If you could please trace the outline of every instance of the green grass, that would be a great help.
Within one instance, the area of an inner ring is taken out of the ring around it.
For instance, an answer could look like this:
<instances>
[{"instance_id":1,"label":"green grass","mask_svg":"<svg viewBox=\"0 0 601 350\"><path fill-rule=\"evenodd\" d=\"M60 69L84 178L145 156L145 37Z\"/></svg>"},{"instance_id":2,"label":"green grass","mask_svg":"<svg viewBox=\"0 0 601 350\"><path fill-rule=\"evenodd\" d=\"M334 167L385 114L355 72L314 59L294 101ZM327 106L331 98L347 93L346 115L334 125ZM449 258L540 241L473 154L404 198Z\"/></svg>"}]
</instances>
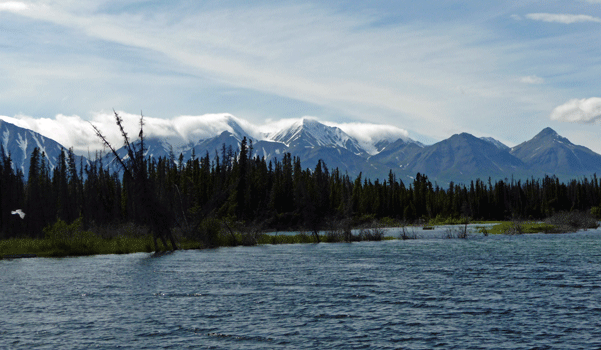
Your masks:
<instances>
[{"instance_id":1,"label":"green grass","mask_svg":"<svg viewBox=\"0 0 601 350\"><path fill-rule=\"evenodd\" d=\"M516 234L539 233L558 233L575 232L579 230L594 229L599 227L599 220L589 213L576 211L569 212L558 212L547 218L543 222L527 221L504 221L490 228L481 227L479 232L493 234Z\"/></svg>"},{"instance_id":2,"label":"green grass","mask_svg":"<svg viewBox=\"0 0 601 350\"><path fill-rule=\"evenodd\" d=\"M49 239L16 238L5 240L0 240L0 259L5 256L12 255L34 254L39 257L59 257L110 254L125 254L141 252L152 252L154 248L151 236L138 237L134 238L128 237L119 237L104 239L94 236L87 236L86 240L74 239L71 243L65 240ZM317 242L313 235L300 233L295 235L281 235L259 234L253 244L304 244ZM179 248L184 250L193 249L203 249L207 247L201 242L184 238L179 241ZM243 236L236 235L237 240L234 245L229 235L220 235L218 242L220 247L238 245L243 245L245 241ZM320 242L326 242L328 238L324 235L320 235ZM382 237L382 240L394 240L394 237Z\"/></svg>"},{"instance_id":3,"label":"green grass","mask_svg":"<svg viewBox=\"0 0 601 350\"><path fill-rule=\"evenodd\" d=\"M98 239L95 246L99 254L126 254L140 252L149 252L153 251L153 242L151 236L147 236L145 237L140 237L136 238L130 237L120 237L109 239Z\"/></svg>"},{"instance_id":4,"label":"green grass","mask_svg":"<svg viewBox=\"0 0 601 350\"><path fill-rule=\"evenodd\" d=\"M470 221L470 224L499 224L506 221L498 221L500 220L492 221L480 220L476 220L474 221Z\"/></svg>"},{"instance_id":5,"label":"green grass","mask_svg":"<svg viewBox=\"0 0 601 350\"><path fill-rule=\"evenodd\" d=\"M528 221L524 222L503 221L491 227L476 227L481 233L494 234L510 234L508 235L517 234L542 233L559 233L558 228L554 225L546 223Z\"/></svg>"},{"instance_id":6,"label":"green grass","mask_svg":"<svg viewBox=\"0 0 601 350\"><path fill-rule=\"evenodd\" d=\"M147 235L137 237L117 236L109 238L100 238L97 234L82 229L82 221L79 219L72 223L68 224L60 220L44 229L44 238L39 239L25 238L16 238L5 240L0 240L0 257L8 255L34 254L41 257L56 257L89 255L106 254L125 254L139 252L151 252L153 249L153 244L151 236Z\"/></svg>"},{"instance_id":7,"label":"green grass","mask_svg":"<svg viewBox=\"0 0 601 350\"><path fill-rule=\"evenodd\" d=\"M105 254L126 254L140 252L150 252L154 249L151 237L130 238L126 237L119 237L110 239L102 239L98 238L85 241L86 242L76 241L71 243L63 242L59 242L49 239L16 238L0 241L0 257L8 255L35 254L40 257L56 257L75 256Z\"/></svg>"},{"instance_id":8,"label":"green grass","mask_svg":"<svg viewBox=\"0 0 601 350\"><path fill-rule=\"evenodd\" d=\"M126 254L140 252L152 252L154 248L152 236L140 228L127 224L114 229L111 228L94 232L83 230L81 220L79 219L68 225L60 220L44 229L44 238L37 239L27 238L14 238L0 241L0 259L5 256L34 254L40 257L58 257L105 254ZM544 222L525 221L477 222L481 224L496 223L493 227L475 226L482 234L509 234L574 232L579 229L596 228L600 222L585 213L569 212L555 214ZM211 230L204 230L212 235L210 240L201 240L202 235L190 239L183 235L179 235L179 249L199 249L239 245L317 243L316 239L312 234L304 233L293 235L278 235L278 234L226 232L220 229L215 219L215 227ZM351 241L370 240L394 240L398 238L384 236L381 227L363 227L360 234L352 236ZM319 236L319 242L343 242L345 238L344 234L330 233ZM432 225L464 224L466 219L443 219L438 217L428 223ZM159 240L159 249L166 249L162 245Z\"/></svg>"},{"instance_id":9,"label":"green grass","mask_svg":"<svg viewBox=\"0 0 601 350\"><path fill-rule=\"evenodd\" d=\"M259 235L257 240L257 244L290 244L313 243L317 243L313 235L306 234L300 233L302 234L290 235L275 235L263 234ZM319 238L323 240L322 236Z\"/></svg>"},{"instance_id":10,"label":"green grass","mask_svg":"<svg viewBox=\"0 0 601 350\"><path fill-rule=\"evenodd\" d=\"M7 255L29 254L44 255L48 252L52 250L52 243L48 240L24 238L23 239L17 238L12 239L0 241L0 256Z\"/></svg>"},{"instance_id":11,"label":"green grass","mask_svg":"<svg viewBox=\"0 0 601 350\"><path fill-rule=\"evenodd\" d=\"M431 218L428 222L426 226L452 225L458 225L468 223L470 223L470 219L465 217L457 217L459 218L451 217L442 217L441 215L437 215L435 218Z\"/></svg>"}]
</instances>

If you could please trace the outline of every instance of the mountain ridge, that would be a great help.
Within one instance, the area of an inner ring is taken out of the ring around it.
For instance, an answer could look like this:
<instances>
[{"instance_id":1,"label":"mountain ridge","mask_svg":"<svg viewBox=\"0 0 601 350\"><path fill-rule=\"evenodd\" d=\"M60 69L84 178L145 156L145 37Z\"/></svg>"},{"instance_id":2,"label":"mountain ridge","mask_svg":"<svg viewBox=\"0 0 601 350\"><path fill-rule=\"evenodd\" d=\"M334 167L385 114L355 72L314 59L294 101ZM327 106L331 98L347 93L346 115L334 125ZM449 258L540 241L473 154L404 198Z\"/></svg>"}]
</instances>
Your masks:
<instances>
[{"instance_id":1,"label":"mountain ridge","mask_svg":"<svg viewBox=\"0 0 601 350\"><path fill-rule=\"evenodd\" d=\"M479 138L468 133L459 133L431 145L424 145L407 137L401 137L394 141L384 138L373 138L372 143L376 153L366 150L358 140L337 127L326 125L312 118L303 118L286 127L271 133L260 134L253 130L247 130L241 125L243 121L230 115L225 115L221 132L217 127L203 134L209 136L185 142L176 142L176 148L165 138L150 136L145 139L146 155L155 158L161 157L172 158L177 164L181 158L184 163L194 155L199 158L209 154L211 160L225 149L237 152L241 139L246 138L253 148L253 156L263 157L268 161L280 159L287 153L299 158L305 168L313 168L321 158L330 169L336 168L352 177L362 174L364 178L386 179L391 170L402 180L409 181L419 172L440 183L459 182L488 178L496 179L541 177L547 175L555 175L570 178L601 173L601 156L586 147L576 145L550 128L545 128L531 139L511 148L490 137ZM46 154L50 169L54 167L59 152L65 152L66 148L54 141L30 130L0 120L0 138L6 156L10 153L15 168L27 174L26 161L34 146L40 146ZM102 163L113 171L118 171L112 154L106 154ZM126 157L126 152L121 147L118 151L120 157Z\"/></svg>"},{"instance_id":2,"label":"mountain ridge","mask_svg":"<svg viewBox=\"0 0 601 350\"><path fill-rule=\"evenodd\" d=\"M510 153L523 161L531 169L538 169L547 173L562 174L568 169L573 169L585 173L594 173L601 172L601 162L598 154L583 146L576 145L550 128L545 128L531 139L520 144L512 148Z\"/></svg>"},{"instance_id":3,"label":"mountain ridge","mask_svg":"<svg viewBox=\"0 0 601 350\"><path fill-rule=\"evenodd\" d=\"M30 156L36 146L40 150L40 154L44 153L44 159L50 170L54 169L57 163L59 155L62 151L67 156L68 149L61 145L57 142L34 131L17 126L4 120L0 119L0 146L4 152L3 157L11 157L11 163L14 170L20 170L26 180L29 173ZM76 160L76 164L79 166L84 157L78 156L74 156Z\"/></svg>"}]
</instances>

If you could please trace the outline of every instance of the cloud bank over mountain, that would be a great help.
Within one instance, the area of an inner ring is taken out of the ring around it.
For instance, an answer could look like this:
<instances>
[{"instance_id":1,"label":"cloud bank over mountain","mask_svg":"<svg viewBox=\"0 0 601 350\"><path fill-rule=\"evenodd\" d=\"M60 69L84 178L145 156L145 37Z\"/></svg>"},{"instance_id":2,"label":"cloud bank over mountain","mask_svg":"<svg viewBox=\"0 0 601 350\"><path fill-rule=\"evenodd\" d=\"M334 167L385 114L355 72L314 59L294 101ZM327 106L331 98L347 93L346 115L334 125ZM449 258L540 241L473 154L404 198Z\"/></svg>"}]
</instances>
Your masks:
<instances>
[{"instance_id":1,"label":"cloud bank over mountain","mask_svg":"<svg viewBox=\"0 0 601 350\"><path fill-rule=\"evenodd\" d=\"M166 119L144 116L144 130L146 138L161 138L177 149L207 139L217 136L225 130L235 134L241 130L235 130L238 126L242 128L242 132L256 139L266 139L268 134L284 129L299 121L301 118L291 119L269 120L259 126L255 124L227 113L220 114L188 115ZM123 141L121 135L115 123L114 113L103 113L94 114L91 121L87 121L76 115L72 116L58 115L53 118L38 118L22 115L18 115L14 117L0 116L1 119L18 126L32 130L58 142L66 147L73 147L75 153L82 155L105 150L103 145L96 136L91 124L99 128L111 144L121 147ZM398 127L369 123L337 123L322 121L323 124L339 128L355 139L369 152L375 152L374 141L384 139L392 142L398 139L409 140L409 135L407 131ZM140 114L135 114L118 111L119 116L123 119L123 124L131 139L136 139L139 128ZM308 119L319 120L314 117L303 117Z\"/></svg>"},{"instance_id":2,"label":"cloud bank over mountain","mask_svg":"<svg viewBox=\"0 0 601 350\"><path fill-rule=\"evenodd\" d=\"M362 174L367 178L385 179L393 171L397 177L410 181L418 173L426 174L432 179L445 183L452 181L470 181L476 178L528 178L552 174L565 178L601 173L601 156L585 147L574 144L548 127L544 129L530 140L511 148L496 139L488 137L479 138L467 133L456 134L432 145L427 146L408 138L399 138L391 142L393 135L403 135L402 131L379 125L346 125L347 129L363 137L363 141L359 141L338 127L320 122L315 118L302 118L276 132L259 132L262 128L228 114L215 114L202 116L189 116L167 120L148 118L145 151L148 157L171 159L177 164L184 164L195 157L220 157L238 150L244 136L252 141L252 156L263 157L267 162L279 159L288 153L302 161L303 165L312 170L321 160L330 168L353 177ZM36 146L45 154L51 170L67 145L62 145L34 131L0 120L0 140L6 156L10 154L14 166L27 175L29 156ZM46 132L53 131L59 136L64 134L67 130L60 130L61 124L81 126L80 119L76 117L57 116L55 125L48 119L38 125L46 126ZM123 123L134 142L137 138L138 115L124 114ZM120 138L109 114L95 117L98 122L107 122L101 126L113 131L106 136ZM104 164L112 171L120 172L121 168L114 162L114 154L102 154ZM119 157L126 157L127 153L116 140L114 144ZM27 118L4 118L22 125L28 122ZM97 154L92 154L90 159L80 158L77 164L87 163L96 159ZM290 120L272 122L271 126L289 124ZM194 141L184 137L208 137ZM251 133L258 134L258 138L252 137ZM367 130L362 135L361 129Z\"/></svg>"},{"instance_id":3,"label":"cloud bank over mountain","mask_svg":"<svg viewBox=\"0 0 601 350\"><path fill-rule=\"evenodd\" d=\"M361 146L367 150L371 154L375 154L377 151L374 146L375 140L386 140L390 142L393 142L399 139L409 140L409 134L406 130L393 126L365 123L342 123L338 124L336 123L324 122L326 125L338 127L346 133L357 140Z\"/></svg>"}]
</instances>

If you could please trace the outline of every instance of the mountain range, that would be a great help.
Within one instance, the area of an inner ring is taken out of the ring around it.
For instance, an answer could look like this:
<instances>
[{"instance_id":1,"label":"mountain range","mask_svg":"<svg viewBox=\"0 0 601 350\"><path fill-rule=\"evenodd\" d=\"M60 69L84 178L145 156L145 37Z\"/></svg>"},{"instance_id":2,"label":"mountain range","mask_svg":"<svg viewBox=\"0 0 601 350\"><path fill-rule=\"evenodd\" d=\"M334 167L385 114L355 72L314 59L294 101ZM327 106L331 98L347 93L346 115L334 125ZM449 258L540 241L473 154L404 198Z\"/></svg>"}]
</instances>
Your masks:
<instances>
[{"instance_id":1,"label":"mountain range","mask_svg":"<svg viewBox=\"0 0 601 350\"><path fill-rule=\"evenodd\" d=\"M556 175L563 181L573 178L601 173L601 156L586 147L573 144L550 128L546 128L531 139L511 148L493 138L479 138L467 133L456 134L432 145L425 145L408 138L392 139L384 137L373 139L369 142L358 140L337 127L329 126L311 118L303 118L280 130L268 134L244 129L238 119L230 115L222 115L225 120L223 130L215 136L207 137L191 142L174 142L172 138L168 139L149 136L145 140L147 156L156 157L174 157L177 162L181 156L185 162L193 156L201 157L208 153L212 159L226 147L236 151L243 138L252 141L253 155L263 157L267 160L281 159L286 152L300 158L304 168L313 168L321 158L330 170L336 168L354 178L361 173L363 178L386 179L391 169L399 180L410 181L419 172L441 185L451 182L466 183L477 178L483 179L495 179L512 178L516 179L539 178L548 175ZM14 168L19 169L27 176L30 154L34 147L38 147L45 152L49 166L53 168L59 153L65 151L65 147L52 140L30 130L18 127L0 119L0 141L6 156L10 153ZM113 155L106 154L103 164L118 172ZM126 157L125 149L118 149L119 156ZM78 164L92 161L82 157Z\"/></svg>"}]
</instances>

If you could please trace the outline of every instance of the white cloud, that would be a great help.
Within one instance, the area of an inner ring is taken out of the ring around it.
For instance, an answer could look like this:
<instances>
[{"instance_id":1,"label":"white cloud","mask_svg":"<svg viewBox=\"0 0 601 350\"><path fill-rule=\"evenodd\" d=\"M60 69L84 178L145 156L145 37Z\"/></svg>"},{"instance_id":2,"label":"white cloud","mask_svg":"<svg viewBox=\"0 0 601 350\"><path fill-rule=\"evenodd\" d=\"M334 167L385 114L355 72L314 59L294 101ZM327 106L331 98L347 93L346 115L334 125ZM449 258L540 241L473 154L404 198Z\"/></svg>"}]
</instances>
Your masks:
<instances>
[{"instance_id":1,"label":"white cloud","mask_svg":"<svg viewBox=\"0 0 601 350\"><path fill-rule=\"evenodd\" d=\"M36 118L24 115L18 115L14 117L8 117L0 116L0 119L18 126L24 128L32 130L61 144L66 147L72 147L77 154L87 155L88 150L94 152L103 148L102 144L95 135L94 131L89 122L85 121L78 116L65 116L59 113L54 119L48 118ZM115 137L109 134L107 136L111 142L115 141Z\"/></svg>"},{"instance_id":2,"label":"white cloud","mask_svg":"<svg viewBox=\"0 0 601 350\"><path fill-rule=\"evenodd\" d=\"M103 113L94 114L91 122L85 120L78 116L67 116L60 114L53 118L38 118L22 115L11 117L0 116L0 119L24 128L30 129L44 136L54 140L66 147L72 147L77 154L85 155L89 152L106 151L103 144L96 135L91 123L97 127L114 147L119 148L123 145L123 140L119 130L115 123L114 113ZM146 138L159 137L165 139L175 147L182 146L188 143L194 143L202 139L215 136L224 130L233 131L228 122L231 118L252 134L256 134L257 127L245 121L227 114L209 114L198 116L181 116L170 119L144 117L144 129ZM136 140L138 136L140 115L123 112L117 112L123 120L123 126L130 140Z\"/></svg>"},{"instance_id":3,"label":"white cloud","mask_svg":"<svg viewBox=\"0 0 601 350\"><path fill-rule=\"evenodd\" d=\"M533 20L547 22L553 22L557 23L568 24L588 22L592 22L601 23L601 18L588 15L561 14L542 13L533 13L525 15L527 18Z\"/></svg>"},{"instance_id":4,"label":"white cloud","mask_svg":"<svg viewBox=\"0 0 601 350\"><path fill-rule=\"evenodd\" d=\"M370 154L376 154L375 142L382 140L386 140L393 142L399 139L409 140L409 135L407 131L403 129L394 126L368 123L343 123L321 122L327 125L338 127L350 136L356 139L362 147L364 147Z\"/></svg>"},{"instance_id":5,"label":"white cloud","mask_svg":"<svg viewBox=\"0 0 601 350\"><path fill-rule=\"evenodd\" d=\"M265 122L261 127L261 131L267 134L274 133L284 129L288 128L301 119L299 118L285 118L276 120L271 119L265 120ZM306 116L302 118L316 119L318 118Z\"/></svg>"},{"instance_id":6,"label":"white cloud","mask_svg":"<svg viewBox=\"0 0 601 350\"><path fill-rule=\"evenodd\" d=\"M235 122L239 125L253 137L257 137L259 132L257 126L226 113L220 114L208 114L196 116L178 116L171 119L156 118L144 116L144 129L145 137L150 138L156 137L164 139L176 148L180 147L219 135L221 132L226 131L234 132L231 121ZM92 123L101 130L113 145L120 145L123 141L121 136L118 131L113 114L105 113L100 113L94 116ZM123 112L118 112L119 116L123 119L125 128L130 138L136 139L139 128L140 115L131 114Z\"/></svg>"},{"instance_id":7,"label":"white cloud","mask_svg":"<svg viewBox=\"0 0 601 350\"><path fill-rule=\"evenodd\" d=\"M15 12L27 10L30 7L26 3L14 1L8 1L4 2L0 2L0 11Z\"/></svg>"},{"instance_id":8,"label":"white cloud","mask_svg":"<svg viewBox=\"0 0 601 350\"><path fill-rule=\"evenodd\" d=\"M520 79L520 82L527 84L540 84L544 83L544 79L535 75L530 75L532 76L525 76Z\"/></svg>"},{"instance_id":9,"label":"white cloud","mask_svg":"<svg viewBox=\"0 0 601 350\"><path fill-rule=\"evenodd\" d=\"M549 117L554 120L569 122L590 123L601 121L601 97L593 97L586 99L573 99L555 108Z\"/></svg>"},{"instance_id":10,"label":"white cloud","mask_svg":"<svg viewBox=\"0 0 601 350\"><path fill-rule=\"evenodd\" d=\"M233 122L239 125L254 138L262 139L265 134L286 128L299 121L299 118L293 119L270 120L261 125L256 125L227 113L192 116L178 116L171 119L144 117L144 130L146 138L160 137L170 143L176 150L180 147L219 135L223 131L235 132L232 127ZM23 115L12 117L0 116L2 120L34 131L57 142L66 147L73 147L75 153L87 156L89 152L93 156L96 151L107 151L95 132L91 124L99 129L113 147L120 148L123 144L123 139L115 122L114 114L102 112L94 115L91 122L87 121L76 115L72 116L58 115L53 118L35 118ZM400 138L409 139L407 131L394 126L366 123L338 123L319 121L325 125L338 127L354 138L369 151L373 149L375 154L374 141L384 139L395 141ZM118 111L130 141L136 140L138 136L140 115ZM315 117L303 117L317 120Z\"/></svg>"}]
</instances>

